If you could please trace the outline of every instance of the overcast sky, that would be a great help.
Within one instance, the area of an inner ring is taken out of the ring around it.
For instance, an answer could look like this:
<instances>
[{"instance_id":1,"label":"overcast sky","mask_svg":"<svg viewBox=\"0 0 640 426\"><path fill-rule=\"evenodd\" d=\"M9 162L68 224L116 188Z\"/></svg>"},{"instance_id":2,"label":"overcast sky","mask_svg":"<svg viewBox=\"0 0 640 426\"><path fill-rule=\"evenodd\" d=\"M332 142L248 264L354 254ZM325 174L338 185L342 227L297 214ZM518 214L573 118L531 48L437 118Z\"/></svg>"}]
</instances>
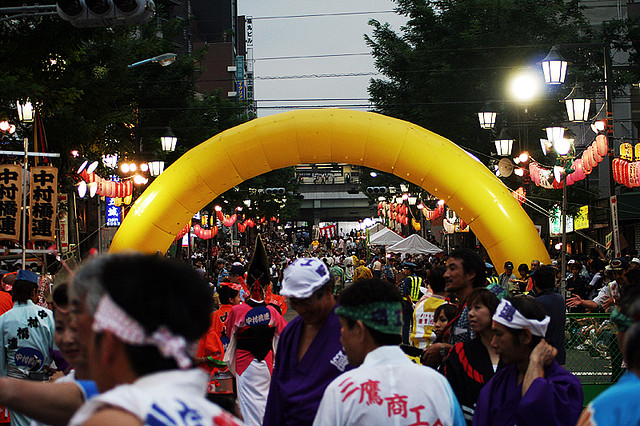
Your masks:
<instances>
[{"instance_id":1,"label":"overcast sky","mask_svg":"<svg viewBox=\"0 0 640 426\"><path fill-rule=\"evenodd\" d=\"M368 101L367 85L372 75L346 76L342 74L366 74L376 72L369 48L365 43L364 34L372 34L368 21L372 18L384 23L388 21L397 32L404 23L405 18L393 13L395 3L390 0L238 0L238 14L254 17L254 37L253 46L255 85L255 98L258 103L258 115L263 116L286 111L291 107L310 106L343 106L352 108L356 105L364 105L356 109L367 109ZM273 77L281 77L335 74L344 76L330 77L269 79ZM283 18L297 15L321 15L305 17ZM345 56L313 57L319 55L341 55ZM292 56L297 58L283 59L272 59Z\"/></svg>"}]
</instances>

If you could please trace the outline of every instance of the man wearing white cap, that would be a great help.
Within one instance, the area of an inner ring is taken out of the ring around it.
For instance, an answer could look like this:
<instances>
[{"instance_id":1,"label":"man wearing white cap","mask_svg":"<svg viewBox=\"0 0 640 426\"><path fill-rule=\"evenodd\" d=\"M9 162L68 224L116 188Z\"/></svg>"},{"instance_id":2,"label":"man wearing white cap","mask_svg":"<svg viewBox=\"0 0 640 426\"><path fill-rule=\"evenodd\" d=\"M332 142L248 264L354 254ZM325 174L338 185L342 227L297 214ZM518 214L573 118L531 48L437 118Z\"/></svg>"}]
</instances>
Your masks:
<instances>
[{"instance_id":1,"label":"man wearing white cap","mask_svg":"<svg viewBox=\"0 0 640 426\"><path fill-rule=\"evenodd\" d=\"M281 294L289 298L290 306L300 314L289 323L280 336L263 425L294 425L309 424L313 421L325 389L332 380L350 368L340 341L340 324L335 311L336 302L333 293L334 282L326 265L317 258L302 258L292 263L284 272Z\"/></svg>"},{"instance_id":2,"label":"man wearing white cap","mask_svg":"<svg viewBox=\"0 0 640 426\"><path fill-rule=\"evenodd\" d=\"M547 343L543 337L550 321L549 317L544 315L542 308L534 299L525 296L502 300L493 317L493 328L494 336L491 343L507 366L495 374L481 391L474 413L473 425L564 425L575 424L581 412L583 400L583 394L580 382L575 376L564 369L555 361L557 350Z\"/></svg>"},{"instance_id":3,"label":"man wearing white cap","mask_svg":"<svg viewBox=\"0 0 640 426\"><path fill-rule=\"evenodd\" d=\"M640 269L640 258L636 257L635 257L631 259L630 264L629 270L638 269Z\"/></svg>"}]
</instances>

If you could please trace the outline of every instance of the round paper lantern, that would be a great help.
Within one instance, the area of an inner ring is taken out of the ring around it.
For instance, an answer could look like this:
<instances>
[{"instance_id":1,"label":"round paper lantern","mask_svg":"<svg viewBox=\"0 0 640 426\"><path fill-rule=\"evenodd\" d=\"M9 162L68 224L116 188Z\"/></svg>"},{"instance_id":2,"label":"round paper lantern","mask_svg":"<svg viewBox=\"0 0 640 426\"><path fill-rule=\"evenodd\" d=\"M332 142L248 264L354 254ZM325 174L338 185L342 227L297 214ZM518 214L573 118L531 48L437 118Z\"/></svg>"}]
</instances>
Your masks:
<instances>
[{"instance_id":1,"label":"round paper lantern","mask_svg":"<svg viewBox=\"0 0 640 426\"><path fill-rule=\"evenodd\" d=\"M628 187L630 187L630 181L629 166L630 162L626 161L625 160L621 168L621 176L622 184Z\"/></svg>"},{"instance_id":2,"label":"round paper lantern","mask_svg":"<svg viewBox=\"0 0 640 426\"><path fill-rule=\"evenodd\" d=\"M124 197L123 202L127 205L131 204L132 200L132 195L126 195L128 196Z\"/></svg>"},{"instance_id":3,"label":"round paper lantern","mask_svg":"<svg viewBox=\"0 0 640 426\"><path fill-rule=\"evenodd\" d=\"M592 154L597 162L598 163L600 163L603 159L604 158L603 156L599 154L599 152L595 143L594 142L591 146Z\"/></svg>"},{"instance_id":4,"label":"round paper lantern","mask_svg":"<svg viewBox=\"0 0 640 426\"><path fill-rule=\"evenodd\" d=\"M606 136L602 134L598 134L600 135L596 136L595 145L599 155L602 157L606 156L608 152L608 141Z\"/></svg>"},{"instance_id":5,"label":"round paper lantern","mask_svg":"<svg viewBox=\"0 0 640 426\"><path fill-rule=\"evenodd\" d=\"M404 217L403 223L405 226L408 225L409 221L408 223L408 218L409 217L405 216Z\"/></svg>"},{"instance_id":6,"label":"round paper lantern","mask_svg":"<svg viewBox=\"0 0 640 426\"><path fill-rule=\"evenodd\" d=\"M640 162L636 161L637 162L631 162L629 165L629 183L630 183L629 187L634 188L632 187L636 187L640 185L640 176L638 173L638 167L637 167Z\"/></svg>"},{"instance_id":7,"label":"round paper lantern","mask_svg":"<svg viewBox=\"0 0 640 426\"><path fill-rule=\"evenodd\" d=\"M619 158L614 158L612 162L612 174L614 179L617 183L621 183L620 172L620 164L623 160Z\"/></svg>"},{"instance_id":8,"label":"round paper lantern","mask_svg":"<svg viewBox=\"0 0 640 426\"><path fill-rule=\"evenodd\" d=\"M573 167L575 171L573 173L575 182L576 181L580 181L586 178L582 165L582 160L580 159L576 159L573 164Z\"/></svg>"},{"instance_id":9,"label":"round paper lantern","mask_svg":"<svg viewBox=\"0 0 640 426\"><path fill-rule=\"evenodd\" d=\"M114 204L117 208L118 207L122 205L122 199L120 198L114 198Z\"/></svg>"}]
</instances>

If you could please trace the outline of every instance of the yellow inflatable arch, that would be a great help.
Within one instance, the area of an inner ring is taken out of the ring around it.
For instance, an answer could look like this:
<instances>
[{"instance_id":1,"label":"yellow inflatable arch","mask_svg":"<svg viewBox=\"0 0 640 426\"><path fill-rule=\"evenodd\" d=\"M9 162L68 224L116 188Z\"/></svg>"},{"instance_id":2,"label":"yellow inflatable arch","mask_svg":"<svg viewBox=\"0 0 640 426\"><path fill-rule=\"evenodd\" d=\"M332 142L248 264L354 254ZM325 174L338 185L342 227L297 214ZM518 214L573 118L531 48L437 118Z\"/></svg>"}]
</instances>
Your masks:
<instances>
[{"instance_id":1,"label":"yellow inflatable arch","mask_svg":"<svg viewBox=\"0 0 640 426\"><path fill-rule=\"evenodd\" d=\"M471 228L488 252L499 271L506 260L516 263L529 263L533 258L549 264L549 256L531 220L505 186L486 168L449 140L411 123L373 113L336 109L294 111L256 119L220 133L187 152L159 176L136 201L114 237L110 251L135 250L148 253L165 252L186 222L213 199L243 181L275 169L306 163L334 162L361 165L394 174L423 188L446 202Z\"/></svg>"}]
</instances>

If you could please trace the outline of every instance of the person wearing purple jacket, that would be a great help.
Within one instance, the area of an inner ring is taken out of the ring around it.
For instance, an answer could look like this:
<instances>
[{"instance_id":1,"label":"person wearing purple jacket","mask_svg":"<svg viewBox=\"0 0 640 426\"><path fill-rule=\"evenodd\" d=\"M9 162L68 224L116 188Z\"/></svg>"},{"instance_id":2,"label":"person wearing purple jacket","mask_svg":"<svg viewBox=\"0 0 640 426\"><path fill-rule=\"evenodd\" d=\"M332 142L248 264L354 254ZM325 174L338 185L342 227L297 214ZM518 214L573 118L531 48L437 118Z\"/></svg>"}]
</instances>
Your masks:
<instances>
[{"instance_id":1,"label":"person wearing purple jacket","mask_svg":"<svg viewBox=\"0 0 640 426\"><path fill-rule=\"evenodd\" d=\"M264 426L277 425L299 425L312 424L325 389L337 376L352 368L349 364L340 342L340 323L335 312L336 302L332 292L334 282L326 265L317 258L302 258L292 263L284 272L281 294L289 298L290 305L300 315L289 323L280 336L263 423Z\"/></svg>"},{"instance_id":2,"label":"person wearing purple jacket","mask_svg":"<svg viewBox=\"0 0 640 426\"><path fill-rule=\"evenodd\" d=\"M482 389L476 405L472 425L477 426L575 425L582 409L583 395L581 384L578 378L560 366L555 360L558 351L543 339L551 318L545 316L539 303L529 297L516 297L502 300L493 317L493 337L491 343L506 366L495 374Z\"/></svg>"}]
</instances>

